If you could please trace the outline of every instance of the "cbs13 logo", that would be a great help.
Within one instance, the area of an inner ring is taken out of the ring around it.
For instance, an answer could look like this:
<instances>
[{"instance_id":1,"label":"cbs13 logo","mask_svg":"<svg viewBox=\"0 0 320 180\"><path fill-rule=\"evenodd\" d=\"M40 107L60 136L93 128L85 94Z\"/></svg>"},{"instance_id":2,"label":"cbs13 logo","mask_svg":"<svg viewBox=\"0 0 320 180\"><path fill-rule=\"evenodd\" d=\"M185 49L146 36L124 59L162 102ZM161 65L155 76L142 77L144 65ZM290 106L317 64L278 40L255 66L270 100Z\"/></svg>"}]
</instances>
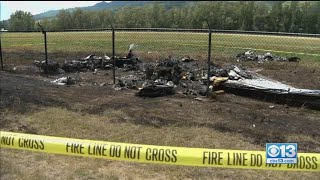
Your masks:
<instances>
[{"instance_id":1,"label":"cbs13 logo","mask_svg":"<svg viewBox=\"0 0 320 180\"><path fill-rule=\"evenodd\" d=\"M266 149L267 151L267 158L296 158L297 156L297 144L295 143L267 143Z\"/></svg>"}]
</instances>

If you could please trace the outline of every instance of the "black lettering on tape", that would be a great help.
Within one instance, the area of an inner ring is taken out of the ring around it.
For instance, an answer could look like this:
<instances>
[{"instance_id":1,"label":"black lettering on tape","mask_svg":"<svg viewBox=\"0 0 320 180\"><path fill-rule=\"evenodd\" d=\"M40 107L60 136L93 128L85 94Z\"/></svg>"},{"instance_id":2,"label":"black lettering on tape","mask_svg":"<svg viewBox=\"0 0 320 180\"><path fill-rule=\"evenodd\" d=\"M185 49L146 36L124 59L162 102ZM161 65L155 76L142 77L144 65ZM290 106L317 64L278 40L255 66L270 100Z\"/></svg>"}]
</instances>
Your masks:
<instances>
[{"instance_id":1,"label":"black lettering on tape","mask_svg":"<svg viewBox=\"0 0 320 180\"><path fill-rule=\"evenodd\" d=\"M150 155L152 151L152 149L151 148L147 148L146 151L146 160L149 161L150 161L152 156Z\"/></svg>"},{"instance_id":2,"label":"black lettering on tape","mask_svg":"<svg viewBox=\"0 0 320 180\"><path fill-rule=\"evenodd\" d=\"M166 162L170 162L170 158L171 160L170 155L171 151L168 149L166 149L165 152L165 160Z\"/></svg>"},{"instance_id":3,"label":"black lettering on tape","mask_svg":"<svg viewBox=\"0 0 320 180\"><path fill-rule=\"evenodd\" d=\"M32 149L38 149L45 150L45 145L43 140L41 140L25 137L34 137L32 136L20 136L15 137L7 136L1 136L0 143L2 145L10 146L14 146L15 143L17 147ZM227 153L228 160L227 158L228 165L237 166L244 166L261 167L263 162L262 154L252 154L248 155L248 153L234 153ZM162 148L146 148L146 161L172 162L177 162L177 150L168 149ZM107 150L111 150L109 152L113 157L121 157L121 145L112 145L112 148L108 149L106 144L95 144L93 145L89 145L87 150L89 155L103 156L107 156ZM319 166L318 157L309 155L311 156L298 156L298 164L287 164L287 168L294 168L304 170L317 170ZM203 164L207 164L224 165L221 163L222 157L222 152L214 152L214 149L213 152L207 151L203 151ZM124 158L136 159L140 159L140 152L142 147L134 146L125 146L124 154ZM85 154L84 145L80 143L66 143L66 152L71 153L81 154ZM282 164L266 164L266 168L280 168Z\"/></svg>"},{"instance_id":4,"label":"black lettering on tape","mask_svg":"<svg viewBox=\"0 0 320 180\"><path fill-rule=\"evenodd\" d=\"M124 158L139 159L140 159L140 151L142 147L132 146L126 146L124 152Z\"/></svg>"},{"instance_id":5,"label":"black lettering on tape","mask_svg":"<svg viewBox=\"0 0 320 180\"><path fill-rule=\"evenodd\" d=\"M209 152L205 151L203 151L203 157L202 155L203 159L202 157L203 161L203 164L206 164L207 158L209 161L209 156L208 158ZM208 164L209 164L209 163L208 162Z\"/></svg>"},{"instance_id":6,"label":"black lettering on tape","mask_svg":"<svg viewBox=\"0 0 320 180\"><path fill-rule=\"evenodd\" d=\"M298 163L296 164L289 164L288 163L287 168L300 169L317 169L318 167L317 162L317 158L315 156L309 157L310 156L303 157L305 156L300 156L298 159Z\"/></svg>"},{"instance_id":7,"label":"black lettering on tape","mask_svg":"<svg viewBox=\"0 0 320 180\"><path fill-rule=\"evenodd\" d=\"M159 149L158 152L158 157L159 161L162 161L160 162L164 161L165 156L164 158L165 154L164 153L164 149Z\"/></svg>"},{"instance_id":8,"label":"black lettering on tape","mask_svg":"<svg viewBox=\"0 0 320 180\"><path fill-rule=\"evenodd\" d=\"M121 146L119 145L111 145L109 151L109 156L112 157L121 157Z\"/></svg>"},{"instance_id":9,"label":"black lettering on tape","mask_svg":"<svg viewBox=\"0 0 320 180\"><path fill-rule=\"evenodd\" d=\"M152 156L152 160L154 161L158 161L157 154L158 154L158 150L157 149L153 149Z\"/></svg>"},{"instance_id":10,"label":"black lettering on tape","mask_svg":"<svg viewBox=\"0 0 320 180\"><path fill-rule=\"evenodd\" d=\"M107 148L105 147L108 145L104 144L96 144L92 145L89 145L88 148L88 153L89 155L102 156L107 156L106 152Z\"/></svg>"},{"instance_id":11,"label":"black lettering on tape","mask_svg":"<svg viewBox=\"0 0 320 180\"><path fill-rule=\"evenodd\" d=\"M172 156L173 156L171 161L173 162L177 162L177 150L172 150Z\"/></svg>"},{"instance_id":12,"label":"black lettering on tape","mask_svg":"<svg viewBox=\"0 0 320 180\"><path fill-rule=\"evenodd\" d=\"M311 157L307 156L306 159L306 167L304 168L308 169L311 169Z\"/></svg>"},{"instance_id":13,"label":"black lettering on tape","mask_svg":"<svg viewBox=\"0 0 320 180\"><path fill-rule=\"evenodd\" d=\"M230 157L230 153L227 153L227 164L229 165L233 165L229 162L231 162Z\"/></svg>"},{"instance_id":14,"label":"black lettering on tape","mask_svg":"<svg viewBox=\"0 0 320 180\"><path fill-rule=\"evenodd\" d=\"M247 160L246 155L248 154L246 153L228 153L227 155L228 159L227 160L227 164L233 166L247 166L246 162Z\"/></svg>"},{"instance_id":15,"label":"black lettering on tape","mask_svg":"<svg viewBox=\"0 0 320 180\"><path fill-rule=\"evenodd\" d=\"M312 159L312 161L314 165L313 164L312 169L317 169L318 167L317 162L317 158L313 156Z\"/></svg>"},{"instance_id":16,"label":"black lettering on tape","mask_svg":"<svg viewBox=\"0 0 320 180\"><path fill-rule=\"evenodd\" d=\"M243 153L243 162L242 166L247 166L247 162L245 162L249 159L246 158L247 154L248 153Z\"/></svg>"},{"instance_id":17,"label":"black lettering on tape","mask_svg":"<svg viewBox=\"0 0 320 180\"><path fill-rule=\"evenodd\" d=\"M4 136L2 137L1 138L1 144L4 145L14 146L14 137L10 137Z\"/></svg>"},{"instance_id":18,"label":"black lettering on tape","mask_svg":"<svg viewBox=\"0 0 320 180\"><path fill-rule=\"evenodd\" d=\"M44 141L42 140L33 139L19 138L18 141L18 146L24 148L33 149L37 149L44 150Z\"/></svg>"},{"instance_id":19,"label":"black lettering on tape","mask_svg":"<svg viewBox=\"0 0 320 180\"><path fill-rule=\"evenodd\" d=\"M305 167L305 158L302 156L301 155L298 159L299 170L300 169L304 169Z\"/></svg>"},{"instance_id":20,"label":"black lettering on tape","mask_svg":"<svg viewBox=\"0 0 320 180\"><path fill-rule=\"evenodd\" d=\"M262 165L262 155L260 154L251 154L251 161L250 166L254 166L261 167Z\"/></svg>"},{"instance_id":21,"label":"black lettering on tape","mask_svg":"<svg viewBox=\"0 0 320 180\"><path fill-rule=\"evenodd\" d=\"M308 161L311 161L311 158L307 156L307 157L300 156L299 155L297 164L287 164L287 168L294 169L305 169L303 168L310 169L311 167L311 163Z\"/></svg>"},{"instance_id":22,"label":"black lettering on tape","mask_svg":"<svg viewBox=\"0 0 320 180\"><path fill-rule=\"evenodd\" d=\"M222 159L222 153L224 152L214 152L204 151L203 154L203 164L209 164L222 165L221 161Z\"/></svg>"},{"instance_id":23,"label":"black lettering on tape","mask_svg":"<svg viewBox=\"0 0 320 180\"><path fill-rule=\"evenodd\" d=\"M146 151L146 160L149 161L170 162L176 162L177 160L177 150L163 149L151 148L147 148Z\"/></svg>"},{"instance_id":24,"label":"black lettering on tape","mask_svg":"<svg viewBox=\"0 0 320 180\"><path fill-rule=\"evenodd\" d=\"M28 139L23 139L23 147L30 148L28 144ZM31 148L33 148L32 146Z\"/></svg>"},{"instance_id":25,"label":"black lettering on tape","mask_svg":"<svg viewBox=\"0 0 320 180\"><path fill-rule=\"evenodd\" d=\"M69 152L77 154L85 154L84 152L84 148L83 144L71 143L72 144L67 143L66 146L66 152Z\"/></svg>"},{"instance_id":26,"label":"black lettering on tape","mask_svg":"<svg viewBox=\"0 0 320 180\"><path fill-rule=\"evenodd\" d=\"M45 145L44 147L44 141L42 140L40 140L40 149L43 150L44 150Z\"/></svg>"},{"instance_id":27,"label":"black lettering on tape","mask_svg":"<svg viewBox=\"0 0 320 180\"><path fill-rule=\"evenodd\" d=\"M71 146L68 142L66 145L66 152L69 152L69 148L71 148Z\"/></svg>"}]
</instances>

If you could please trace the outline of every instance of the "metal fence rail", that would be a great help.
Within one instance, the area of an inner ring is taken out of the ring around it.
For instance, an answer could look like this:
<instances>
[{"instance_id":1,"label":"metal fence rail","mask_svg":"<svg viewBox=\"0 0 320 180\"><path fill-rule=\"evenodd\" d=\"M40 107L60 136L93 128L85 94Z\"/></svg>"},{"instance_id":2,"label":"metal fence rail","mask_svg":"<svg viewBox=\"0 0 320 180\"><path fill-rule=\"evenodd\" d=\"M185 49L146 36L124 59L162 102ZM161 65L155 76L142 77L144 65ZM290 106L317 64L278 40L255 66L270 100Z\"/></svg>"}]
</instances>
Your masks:
<instances>
[{"instance_id":1,"label":"metal fence rail","mask_svg":"<svg viewBox=\"0 0 320 180\"><path fill-rule=\"evenodd\" d=\"M219 33L238 34L242 34L255 35L253 34L260 35L266 35L285 36L306 37L316 37L320 38L320 34L316 34L298 33L277 32L256 31L252 31L232 30L225 30L211 29L212 34L213 33ZM189 29L169 28L114 28L116 32L117 31L129 31L146 32L150 31L151 32L196 32L200 33L200 32L204 33L208 33L209 29ZM46 31L49 32L73 32L80 31L80 32L84 31L88 32L103 31L112 31L112 28L94 28L92 29L67 29L59 31ZM38 31L6 31L2 33L24 33L41 32L40 30Z\"/></svg>"}]
</instances>

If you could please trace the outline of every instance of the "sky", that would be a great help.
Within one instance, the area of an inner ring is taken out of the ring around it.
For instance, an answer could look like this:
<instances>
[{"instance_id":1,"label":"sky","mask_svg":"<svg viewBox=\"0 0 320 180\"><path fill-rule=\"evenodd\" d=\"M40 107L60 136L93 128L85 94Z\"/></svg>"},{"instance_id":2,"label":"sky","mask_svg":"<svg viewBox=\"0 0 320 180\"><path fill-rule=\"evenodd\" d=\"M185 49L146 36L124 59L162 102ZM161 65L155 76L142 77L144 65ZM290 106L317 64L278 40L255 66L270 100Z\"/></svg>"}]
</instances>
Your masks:
<instances>
[{"instance_id":1,"label":"sky","mask_svg":"<svg viewBox=\"0 0 320 180\"><path fill-rule=\"evenodd\" d=\"M69 8L78 7L91 6L102 1L0 1L0 11L1 13L0 20L5 20L9 19L11 14L15 12L17 10L27 11L34 15L37 14L51 10L56 10Z\"/></svg>"}]
</instances>

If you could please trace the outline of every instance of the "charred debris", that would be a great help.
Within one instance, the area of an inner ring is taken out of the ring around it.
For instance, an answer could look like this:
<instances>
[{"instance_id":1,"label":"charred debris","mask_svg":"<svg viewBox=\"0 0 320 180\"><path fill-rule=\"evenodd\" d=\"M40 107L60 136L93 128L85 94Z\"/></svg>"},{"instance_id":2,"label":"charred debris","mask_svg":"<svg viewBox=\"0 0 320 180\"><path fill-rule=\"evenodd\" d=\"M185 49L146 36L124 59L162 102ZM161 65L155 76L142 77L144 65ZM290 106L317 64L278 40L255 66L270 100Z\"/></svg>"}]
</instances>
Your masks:
<instances>
[{"instance_id":1,"label":"charred debris","mask_svg":"<svg viewBox=\"0 0 320 180\"><path fill-rule=\"evenodd\" d=\"M209 90L209 94L215 94L223 92L252 97L273 102L308 106L312 108L320 109L320 90L299 89L268 78L240 67L232 65L225 67L215 64L211 62L210 74L209 75L210 82L207 82L207 68L205 63L189 57L175 59L177 58L168 58L155 62L143 62L132 53L132 49L129 49L129 54L125 57L115 57L115 66L124 70L132 72L130 75L117 77L117 83L112 86L116 90L133 89L138 90L135 96L144 97L156 97L176 94L180 94L198 96L207 96L207 83L210 83ZM34 64L42 69L47 68L47 72L52 73L69 73L83 71L92 71L94 74L99 69L112 69L113 65L113 59L107 56L101 57L92 54L84 58L78 60L66 61L61 65L58 63L50 61L47 66L44 62L35 61ZM270 52L263 55L257 55L252 51L247 51L236 56L238 61L255 61L259 62L274 61L280 61L297 62L301 59L297 57L286 58L273 56ZM51 82L58 85L69 85L74 84L77 82L69 77L64 77Z\"/></svg>"},{"instance_id":2,"label":"charred debris","mask_svg":"<svg viewBox=\"0 0 320 180\"><path fill-rule=\"evenodd\" d=\"M255 61L261 63L262 63L270 61L280 61L295 62L299 62L301 59L298 57L286 57L276 56L272 54L269 52L264 54L260 54L260 55L256 53L256 52L252 50L249 50L242 53L239 53L236 57L238 62L239 61Z\"/></svg>"}]
</instances>

